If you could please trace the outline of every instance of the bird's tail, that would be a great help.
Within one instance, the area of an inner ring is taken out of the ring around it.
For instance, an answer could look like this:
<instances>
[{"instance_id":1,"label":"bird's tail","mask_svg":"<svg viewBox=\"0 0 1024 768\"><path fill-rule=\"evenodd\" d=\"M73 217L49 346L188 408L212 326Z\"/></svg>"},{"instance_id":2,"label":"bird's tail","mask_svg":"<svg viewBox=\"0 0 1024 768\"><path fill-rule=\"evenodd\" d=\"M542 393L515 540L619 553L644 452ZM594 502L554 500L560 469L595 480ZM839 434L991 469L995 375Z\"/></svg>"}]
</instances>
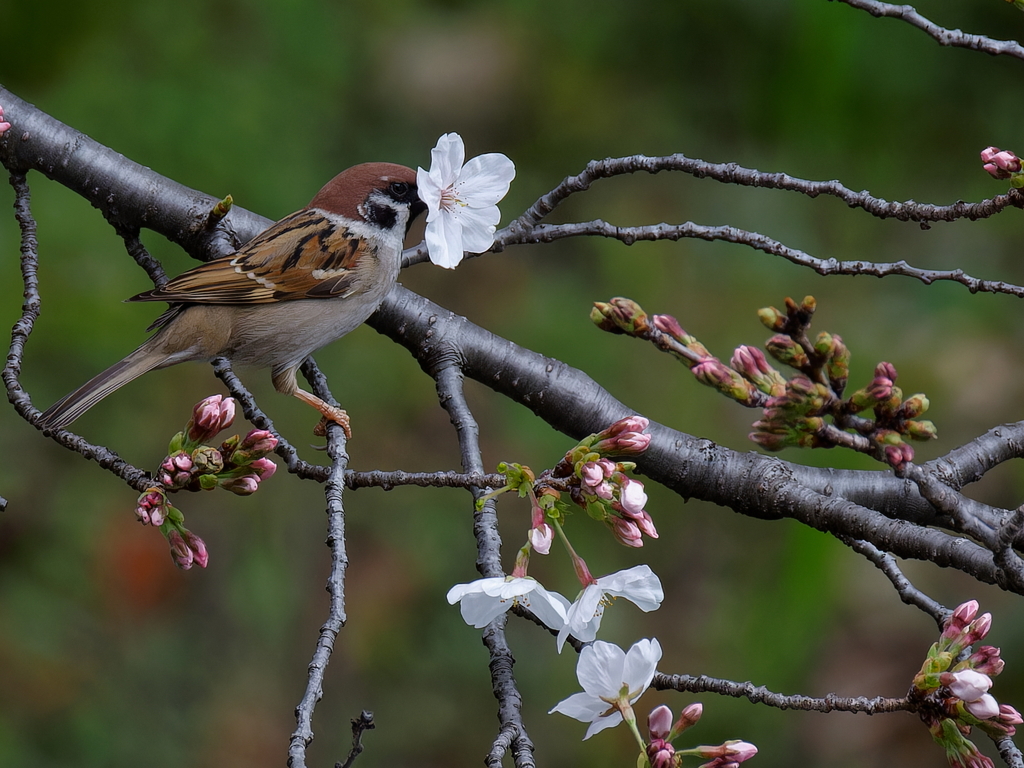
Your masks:
<instances>
[{"instance_id":1,"label":"bird's tail","mask_svg":"<svg viewBox=\"0 0 1024 768\"><path fill-rule=\"evenodd\" d=\"M65 428L101 400L119 388L147 372L156 369L166 362L166 358L154 353L144 345L57 402L43 413L38 423L41 428L46 429Z\"/></svg>"}]
</instances>

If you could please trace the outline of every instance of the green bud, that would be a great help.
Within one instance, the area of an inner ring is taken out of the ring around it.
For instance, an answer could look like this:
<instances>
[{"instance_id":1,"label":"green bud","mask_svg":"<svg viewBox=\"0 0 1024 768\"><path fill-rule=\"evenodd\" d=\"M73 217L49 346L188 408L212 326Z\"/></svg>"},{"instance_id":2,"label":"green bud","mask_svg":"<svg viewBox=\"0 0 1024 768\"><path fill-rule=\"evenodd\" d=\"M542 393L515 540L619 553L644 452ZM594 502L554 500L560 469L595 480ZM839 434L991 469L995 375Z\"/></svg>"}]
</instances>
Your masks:
<instances>
[{"instance_id":1,"label":"green bud","mask_svg":"<svg viewBox=\"0 0 1024 768\"><path fill-rule=\"evenodd\" d=\"M788 336L779 334L769 339L766 343L766 350L778 361L797 369L803 369L809 366L809 359L801 346Z\"/></svg>"},{"instance_id":2,"label":"green bud","mask_svg":"<svg viewBox=\"0 0 1024 768\"><path fill-rule=\"evenodd\" d=\"M774 307L766 307L758 310L758 318L769 330L776 331L782 330L785 326L787 318L786 315Z\"/></svg>"},{"instance_id":3,"label":"green bud","mask_svg":"<svg viewBox=\"0 0 1024 768\"><path fill-rule=\"evenodd\" d=\"M900 409L900 415L909 419L915 418L928 410L929 406L929 400L924 394L918 393L904 400Z\"/></svg>"},{"instance_id":4,"label":"green bud","mask_svg":"<svg viewBox=\"0 0 1024 768\"><path fill-rule=\"evenodd\" d=\"M202 490L211 490L217 487L218 483L218 477L213 474L204 474L199 476L199 485Z\"/></svg>"},{"instance_id":5,"label":"green bud","mask_svg":"<svg viewBox=\"0 0 1024 768\"><path fill-rule=\"evenodd\" d=\"M184 432L179 432L173 436L169 444L168 451L168 455L173 455L182 452L184 443L185 436Z\"/></svg>"},{"instance_id":6,"label":"green bud","mask_svg":"<svg viewBox=\"0 0 1024 768\"><path fill-rule=\"evenodd\" d=\"M905 433L910 439L922 441L937 438L937 429L933 422L929 420L914 420L905 422Z\"/></svg>"},{"instance_id":7,"label":"green bud","mask_svg":"<svg viewBox=\"0 0 1024 768\"><path fill-rule=\"evenodd\" d=\"M224 463L222 454L217 450L209 446L200 446L192 453L192 459L197 471L201 473L208 473L217 474L223 469Z\"/></svg>"},{"instance_id":8,"label":"green bud","mask_svg":"<svg viewBox=\"0 0 1024 768\"><path fill-rule=\"evenodd\" d=\"M615 333L623 333L634 335L646 332L649 328L646 314L636 302L624 297L616 297L607 302L595 302L594 307L590 314L590 319L603 330Z\"/></svg>"}]
</instances>

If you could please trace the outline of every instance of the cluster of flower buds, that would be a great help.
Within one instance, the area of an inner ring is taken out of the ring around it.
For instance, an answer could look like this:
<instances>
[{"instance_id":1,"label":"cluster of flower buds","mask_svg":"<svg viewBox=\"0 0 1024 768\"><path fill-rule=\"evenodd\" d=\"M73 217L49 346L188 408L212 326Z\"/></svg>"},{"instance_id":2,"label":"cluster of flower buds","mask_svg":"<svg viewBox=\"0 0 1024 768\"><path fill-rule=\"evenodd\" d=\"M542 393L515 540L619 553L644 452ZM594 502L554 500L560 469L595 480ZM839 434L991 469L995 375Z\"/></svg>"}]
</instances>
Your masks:
<instances>
[{"instance_id":1,"label":"cluster of flower buds","mask_svg":"<svg viewBox=\"0 0 1024 768\"><path fill-rule=\"evenodd\" d=\"M897 469L915 457L913 449L903 438L920 441L936 438L937 432L934 422L918 419L929 408L929 399L923 394L918 393L904 399L901 389L895 385L897 374L895 367L891 363L884 362L875 367L874 377L868 386L853 393L845 404L845 410L850 413L859 413L870 408L875 416L874 429L868 434L882 450L886 462Z\"/></svg>"},{"instance_id":2,"label":"cluster of flower buds","mask_svg":"<svg viewBox=\"0 0 1024 768\"><path fill-rule=\"evenodd\" d=\"M811 341L808 332L817 304L812 295L798 303L787 296L783 310L768 306L757 311L760 321L775 334L764 344L768 354L776 361L797 371L789 379L772 365L762 350L745 344L736 349L727 366L669 315L647 315L637 303L623 297L596 303L590 318L604 330L645 338L683 362L698 380L745 406L763 409L762 417L754 423L749 438L766 450L775 451L790 447L810 448L844 446L869 454L899 470L914 459L914 451L906 440L925 440L937 437L934 423L917 418L928 409L928 399L921 393L904 399L901 390L895 386L896 370L890 363L880 363L870 384L843 400L849 377L851 353L840 336L822 331ZM619 523L620 539L640 540L638 533ZM587 474L597 482L598 468L590 466ZM875 421L857 415L871 409Z\"/></svg>"},{"instance_id":3,"label":"cluster of flower buds","mask_svg":"<svg viewBox=\"0 0 1024 768\"><path fill-rule=\"evenodd\" d=\"M976 726L995 739L1015 735L1015 726L1023 722L1020 714L1013 706L999 704L989 692L993 678L1003 670L1004 664L997 647L981 646L965 659L957 661L966 649L983 639L991 628L992 618L989 612L978 616L979 604L973 600L959 606L946 622L939 639L930 649L924 663L914 679L911 695L916 701L918 711L936 741L945 751L951 766L982 766L991 764L965 736Z\"/></svg>"},{"instance_id":4,"label":"cluster of flower buds","mask_svg":"<svg viewBox=\"0 0 1024 768\"><path fill-rule=\"evenodd\" d=\"M641 482L626 476L635 466L634 462L610 459L642 454L650 444L651 436L643 431L649 426L649 420L639 416L630 416L613 423L607 429L584 438L551 469L542 472L538 478L530 468L519 464L500 463L497 471L505 476L506 486L477 501L478 505L491 496L515 489L521 497L529 497L532 509L531 526L528 534L529 546L540 554L548 554L555 531L552 523L560 523L571 509L569 503L563 499L563 493L568 493L572 502L586 510L591 517L606 524L619 542L632 547L641 547L643 534L656 539L658 534L650 515L645 509L647 495Z\"/></svg>"},{"instance_id":5,"label":"cluster of flower buds","mask_svg":"<svg viewBox=\"0 0 1024 768\"><path fill-rule=\"evenodd\" d=\"M829 390L824 385L812 382L807 376L798 375L785 382L783 393L769 398L764 408L762 418L753 424L754 431L748 435L750 439L767 450L773 451L788 447L812 448L825 444L819 436L825 425L823 415L830 398Z\"/></svg>"},{"instance_id":6,"label":"cluster of flower buds","mask_svg":"<svg viewBox=\"0 0 1024 768\"><path fill-rule=\"evenodd\" d=\"M662 705L651 711L648 717L648 728L650 739L646 747L647 760L652 768L678 768L684 756L693 756L712 759L699 768L733 768L757 754L757 749L753 744L737 740L730 740L716 746L703 746L677 751L671 743L682 733L697 723L701 717L703 708L701 704L695 703L684 708L677 720L673 723L673 713L669 707Z\"/></svg>"},{"instance_id":7,"label":"cluster of flower buds","mask_svg":"<svg viewBox=\"0 0 1024 768\"><path fill-rule=\"evenodd\" d=\"M277 438L267 430L253 429L243 439L236 435L229 438L216 447L205 444L233 423L235 408L234 399L215 395L205 399L195 406L192 417L184 430L172 437L168 455L161 464L156 480L168 491L185 490L209 490L219 487L240 495L249 495L257 490L260 482L270 477L276 470L276 464L266 456L277 446Z\"/></svg>"},{"instance_id":8,"label":"cluster of flower buds","mask_svg":"<svg viewBox=\"0 0 1024 768\"><path fill-rule=\"evenodd\" d=\"M157 487L150 487L139 497L135 513L142 524L158 527L168 541L173 562L181 569L187 570L195 564L203 568L207 566L209 557L205 544L202 539L184 527L184 515L168 501L164 489Z\"/></svg>"},{"instance_id":9,"label":"cluster of flower buds","mask_svg":"<svg viewBox=\"0 0 1024 768\"><path fill-rule=\"evenodd\" d=\"M647 495L641 482L627 476L626 472L635 469L635 463L627 461L614 461L608 457L638 455L647 449L651 439L644 431L649 425L649 420L639 416L629 416L614 423L605 430L589 436L568 452L551 472L551 477L568 480L570 498L593 518L605 523L619 542L632 547L642 547L644 534L655 539L658 535L651 518L644 508L647 501Z\"/></svg>"},{"instance_id":10,"label":"cluster of flower buds","mask_svg":"<svg viewBox=\"0 0 1024 768\"><path fill-rule=\"evenodd\" d=\"M994 178L1002 180L1009 179L1012 187L1024 187L1024 174L1021 160L1013 151L1001 150L993 145L981 151L980 156L983 163L983 169Z\"/></svg>"}]
</instances>

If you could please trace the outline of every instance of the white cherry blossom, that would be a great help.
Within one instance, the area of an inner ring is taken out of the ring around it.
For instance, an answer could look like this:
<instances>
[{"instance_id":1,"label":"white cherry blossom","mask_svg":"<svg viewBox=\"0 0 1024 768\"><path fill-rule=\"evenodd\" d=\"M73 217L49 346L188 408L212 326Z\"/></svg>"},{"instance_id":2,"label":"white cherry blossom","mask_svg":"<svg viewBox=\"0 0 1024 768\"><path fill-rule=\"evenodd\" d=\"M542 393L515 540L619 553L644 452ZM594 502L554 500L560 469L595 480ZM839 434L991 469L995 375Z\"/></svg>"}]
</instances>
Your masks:
<instances>
[{"instance_id":1,"label":"white cherry blossom","mask_svg":"<svg viewBox=\"0 0 1024 768\"><path fill-rule=\"evenodd\" d=\"M456 132L442 135L431 152L431 170L417 169L417 184L420 197L428 208L425 239L431 262L446 268L454 268L463 258L464 252L482 253L491 247L500 215L497 203L505 196L515 175L515 166L507 156L499 153L484 154L465 162L465 147L462 139Z\"/></svg>"},{"instance_id":2,"label":"white cherry blossom","mask_svg":"<svg viewBox=\"0 0 1024 768\"><path fill-rule=\"evenodd\" d=\"M623 720L622 710L630 707L650 685L662 654L660 643L655 639L641 639L626 652L615 645L598 640L582 649L577 666L577 676L583 692L574 694L553 707L548 714L558 712L590 724L583 740L604 729L616 725Z\"/></svg>"},{"instance_id":3,"label":"white cherry blossom","mask_svg":"<svg viewBox=\"0 0 1024 768\"><path fill-rule=\"evenodd\" d=\"M550 629L561 629L565 622L569 601L560 594L548 591L535 579L528 577L492 577L454 586L447 594L447 599L450 604L460 603L461 614L468 624L481 629L516 603L529 609Z\"/></svg>"},{"instance_id":4,"label":"white cherry blossom","mask_svg":"<svg viewBox=\"0 0 1024 768\"><path fill-rule=\"evenodd\" d=\"M632 602L645 612L656 610L665 598L660 580L646 564L638 566L601 577L584 589L574 603L568 608L565 623L556 640L559 652L569 634L584 642L594 640L600 625L605 607L610 604L609 598L622 597Z\"/></svg>"}]
</instances>

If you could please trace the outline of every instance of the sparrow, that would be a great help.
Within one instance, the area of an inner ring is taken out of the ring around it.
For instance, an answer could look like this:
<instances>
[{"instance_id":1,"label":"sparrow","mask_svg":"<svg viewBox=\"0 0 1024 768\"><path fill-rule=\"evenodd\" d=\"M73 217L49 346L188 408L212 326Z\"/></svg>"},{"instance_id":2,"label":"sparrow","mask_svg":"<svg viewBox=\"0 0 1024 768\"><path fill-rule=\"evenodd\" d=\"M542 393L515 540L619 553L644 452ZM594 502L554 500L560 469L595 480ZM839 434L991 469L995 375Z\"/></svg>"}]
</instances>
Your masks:
<instances>
[{"instance_id":1,"label":"sparrow","mask_svg":"<svg viewBox=\"0 0 1024 768\"><path fill-rule=\"evenodd\" d=\"M270 368L274 389L313 406L324 416L317 431L321 433L327 422L337 423L351 436L347 413L297 386L297 369L310 354L355 329L375 311L398 278L404 239L412 220L427 208L417 195L415 170L391 163L366 163L349 168L327 183L305 208L278 221L232 254L202 264L127 301L167 301L170 307L147 328L157 332L129 355L53 405L41 415L38 424L44 431L66 427L100 400L145 373L187 361L208 361L223 356L235 364Z\"/></svg>"}]
</instances>

